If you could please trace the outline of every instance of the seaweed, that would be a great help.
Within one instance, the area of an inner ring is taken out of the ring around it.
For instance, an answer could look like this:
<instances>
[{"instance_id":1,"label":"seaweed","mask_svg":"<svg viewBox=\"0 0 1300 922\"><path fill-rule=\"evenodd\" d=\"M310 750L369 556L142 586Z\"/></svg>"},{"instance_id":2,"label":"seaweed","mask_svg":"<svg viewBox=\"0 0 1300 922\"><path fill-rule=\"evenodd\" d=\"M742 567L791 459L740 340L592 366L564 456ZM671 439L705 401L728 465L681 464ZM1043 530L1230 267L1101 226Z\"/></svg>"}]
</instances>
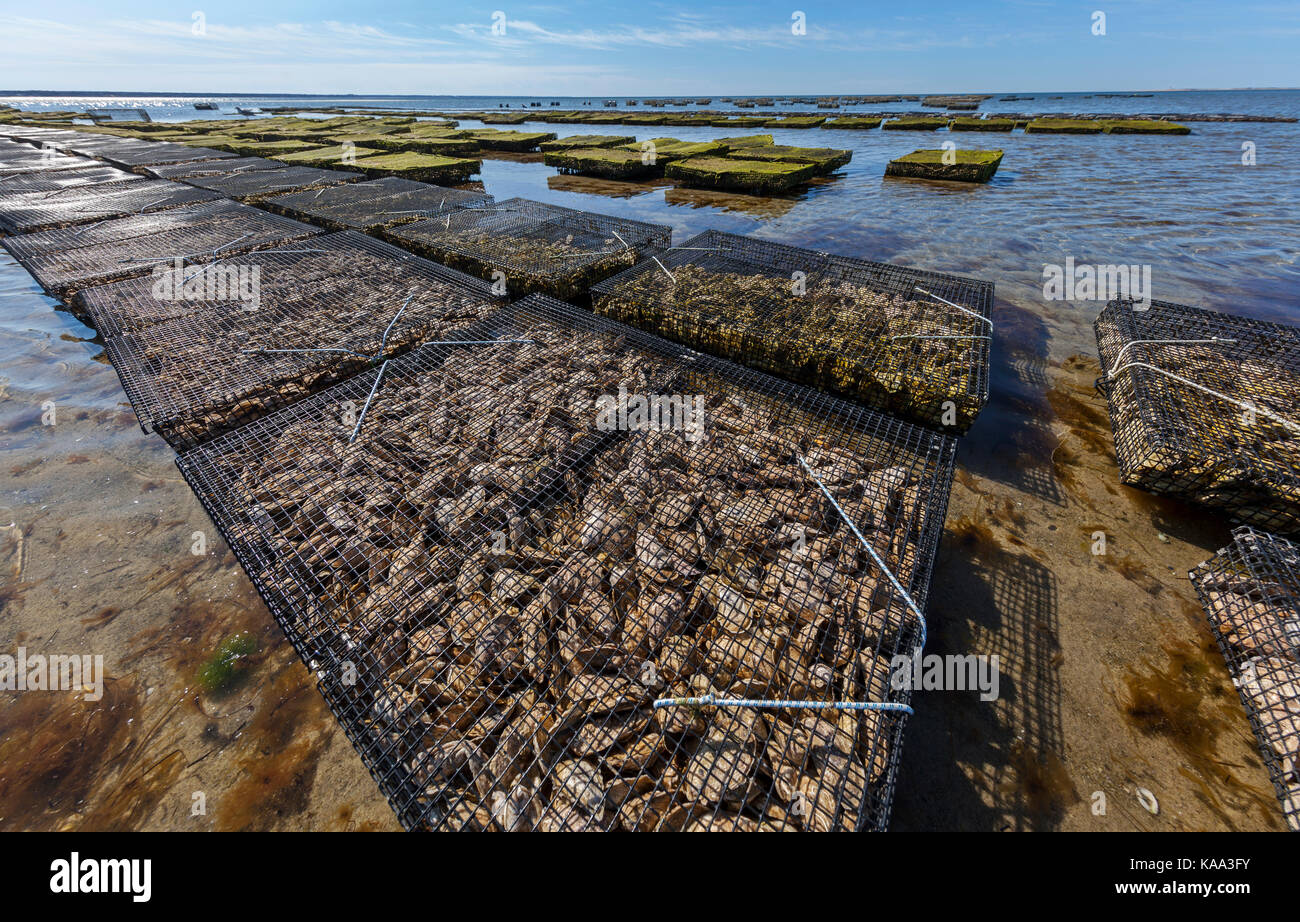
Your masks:
<instances>
[{"instance_id":1,"label":"seaweed","mask_svg":"<svg viewBox=\"0 0 1300 922\"><path fill-rule=\"evenodd\" d=\"M996 172L1003 158L1003 150L940 150L930 149L916 151L902 157L891 160L886 167L885 176L891 176L982 183L988 182Z\"/></svg>"}]
</instances>

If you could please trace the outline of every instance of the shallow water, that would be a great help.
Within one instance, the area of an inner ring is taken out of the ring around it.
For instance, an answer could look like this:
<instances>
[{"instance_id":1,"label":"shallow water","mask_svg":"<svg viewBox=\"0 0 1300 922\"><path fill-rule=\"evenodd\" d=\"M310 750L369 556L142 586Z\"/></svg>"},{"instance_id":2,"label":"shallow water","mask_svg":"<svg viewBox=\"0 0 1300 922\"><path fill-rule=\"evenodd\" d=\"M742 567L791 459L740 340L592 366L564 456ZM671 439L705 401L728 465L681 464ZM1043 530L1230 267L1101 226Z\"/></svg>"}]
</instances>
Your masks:
<instances>
[{"instance_id":1,"label":"shallow water","mask_svg":"<svg viewBox=\"0 0 1300 922\"><path fill-rule=\"evenodd\" d=\"M1278 812L1246 722L1184 573L1227 542L1228 522L1118 485L1105 408L1090 386L1098 373L1091 323L1100 305L1043 300L1042 266L1064 262L1149 264L1154 297L1300 323L1300 167L1293 156L1299 125L1195 123L1186 137L1094 136L766 129L781 143L852 148L853 162L797 196L761 198L559 176L533 155L486 159L480 179L498 199L519 196L672 225L676 242L713 227L854 256L995 280L997 287L991 403L961 445L959 472L931 596L932 650L1002 656L1003 696L989 706L960 693L920 693L907 737L894 818L895 828L1096 829L1278 828ZM392 827L393 819L253 591L180 478L164 443L140 432L94 333L57 308L8 257L0 256L0 648L105 654L111 690L96 706L47 692L13 696L0 717L0 828L357 828ZM961 146L1000 147L1007 154L993 182L977 187L882 178L887 159L952 138ZM1296 114L1299 94L1236 94L1229 97L1091 100L1106 111L1227 111ZM195 688L195 672L221 641L246 630L260 639L240 682L216 697ZM527 124L522 129L706 139L721 129ZM1137 807L1135 788L1153 790L1162 805L1158 816ZM1093 531L1106 530L1112 551L1100 559L1088 553ZM1034 102L990 103L991 110L1050 108L1041 97ZM490 101L428 101L418 105L485 107ZM1255 144L1257 166L1241 165L1245 141ZM187 101L157 115L193 118ZM206 793L207 813L192 815L195 792ZM1097 791L1109 798L1109 812L1095 813ZM191 553L196 531L208 542L203 554ZM42 424L52 399L56 422Z\"/></svg>"}]
</instances>

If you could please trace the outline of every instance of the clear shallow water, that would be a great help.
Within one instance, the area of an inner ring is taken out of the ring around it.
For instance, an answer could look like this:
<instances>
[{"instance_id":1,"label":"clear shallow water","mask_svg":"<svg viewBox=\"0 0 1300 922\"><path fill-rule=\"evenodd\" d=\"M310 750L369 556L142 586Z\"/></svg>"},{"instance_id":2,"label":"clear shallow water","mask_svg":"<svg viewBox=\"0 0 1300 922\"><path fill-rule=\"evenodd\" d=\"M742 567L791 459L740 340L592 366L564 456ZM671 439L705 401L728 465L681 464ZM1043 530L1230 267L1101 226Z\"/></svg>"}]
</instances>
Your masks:
<instances>
[{"instance_id":1,"label":"clear shallow water","mask_svg":"<svg viewBox=\"0 0 1300 922\"><path fill-rule=\"evenodd\" d=\"M480 178L487 191L671 224L677 241L713 227L844 254L991 279L997 284L991 402L962 444L945 542L931 592L932 642L940 652L999 652L1012 690L995 714L922 693L907 740L894 826L903 828L1270 828L1275 808L1233 693L1213 696L1214 748L1196 747L1175 735L1138 736L1129 729L1125 681L1169 663L1175 683L1188 655L1221 686L1228 681L1181 575L1225 542L1225 521L1116 486L1103 406L1092 393L1095 303L1044 302L1042 266L1064 262L1150 264L1154 296L1300 324L1300 169L1293 156L1300 125L1193 123L1189 137L1065 136L810 130L773 131L777 143L851 148L853 162L794 197L762 198L560 176L536 155L485 160ZM68 778L12 778L27 763L15 758L0 773L19 794L0 800L0 827L76 825L186 828L189 794L200 787L227 791L220 812L199 828L381 824L392 821L231 557L215 538L208 559L188 554L193 530L210 528L160 440L140 433L93 333L60 310L7 255L0 254L0 527L0 651L14 646L107 653L136 730L112 714L94 726L130 759L85 769L93 780L70 789ZM883 179L888 159L947 140L1007 152L996 179L979 187ZM201 702L189 687L202 652L239 629L267 638L266 657L234 702ZM1103 788L1114 797L1135 779L1157 793L1166 809L1158 823L1138 811L1107 824L1089 815L1086 793ZM1189 96L1186 110L1296 114L1298 93ZM525 124L527 130L707 139L722 129ZM1110 570L1087 554L1087 536L1099 526L1111 534L1124 566ZM1178 93L1151 100L1095 99L1099 111L1165 111ZM199 118L188 99L150 105L156 117ZM114 804L112 791L146 776L152 781L126 805ZM49 107L139 104L136 100L45 100ZM179 751L182 768L162 779L146 774ZM40 425L43 401L59 405L59 426ZM382 103L450 108L457 103L431 99ZM1242 142L1255 143L1258 165L1241 165ZM987 106L1048 110L1048 100ZM261 734L239 742L248 715ZM1241 777L1222 792L1223 765ZM459 100L465 108L491 107L489 99ZM317 743L298 749L303 725ZM276 712L288 713L282 725L264 726Z\"/></svg>"}]
</instances>

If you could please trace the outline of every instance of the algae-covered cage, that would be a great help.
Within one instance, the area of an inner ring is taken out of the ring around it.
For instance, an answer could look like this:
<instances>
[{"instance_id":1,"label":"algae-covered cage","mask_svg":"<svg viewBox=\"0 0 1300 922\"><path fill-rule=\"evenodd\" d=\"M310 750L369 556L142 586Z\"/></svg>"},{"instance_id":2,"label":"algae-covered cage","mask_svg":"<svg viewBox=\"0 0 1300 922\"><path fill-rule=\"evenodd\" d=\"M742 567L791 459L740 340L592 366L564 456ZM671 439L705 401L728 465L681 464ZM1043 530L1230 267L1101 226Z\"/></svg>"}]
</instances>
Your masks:
<instances>
[{"instance_id":1,"label":"algae-covered cage","mask_svg":"<svg viewBox=\"0 0 1300 922\"><path fill-rule=\"evenodd\" d=\"M218 198L215 193L168 181L147 179L136 176L129 180L105 182L65 187L46 192L32 192L9 195L0 194L0 230L10 233L25 233L84 224L127 215L151 213ZM80 171L49 174L53 178Z\"/></svg>"},{"instance_id":2,"label":"algae-covered cage","mask_svg":"<svg viewBox=\"0 0 1300 922\"><path fill-rule=\"evenodd\" d=\"M185 453L177 462L291 640L321 679L321 690L406 827L440 829L882 829L888 821L910 691L888 680L893 655L919 646L923 627L901 590L922 610L953 473L955 439L683 348L554 300L533 295L463 333L465 345L431 345ZM357 409L351 431L338 426L345 406ZM873 554L900 580L895 589Z\"/></svg>"},{"instance_id":3,"label":"algae-covered cage","mask_svg":"<svg viewBox=\"0 0 1300 922\"><path fill-rule=\"evenodd\" d=\"M52 295L62 298L77 290L135 276L151 276L180 260L184 264L202 263L319 234L318 228L222 198L213 199L164 211L141 214L6 238L2 243L20 264ZM112 313L129 305L104 302L103 311ZM112 329L98 328L102 334L109 335Z\"/></svg>"},{"instance_id":4,"label":"algae-covered cage","mask_svg":"<svg viewBox=\"0 0 1300 922\"><path fill-rule=\"evenodd\" d=\"M592 288L594 310L698 349L841 395L947 431L965 432L987 400L994 286L988 282L848 258L711 230Z\"/></svg>"},{"instance_id":5,"label":"algae-covered cage","mask_svg":"<svg viewBox=\"0 0 1300 922\"><path fill-rule=\"evenodd\" d=\"M1189 574L1232 675L1278 795L1286 822L1293 831L1300 831L1300 546L1285 539L1243 526L1234 530L1231 543Z\"/></svg>"},{"instance_id":6,"label":"algae-covered cage","mask_svg":"<svg viewBox=\"0 0 1300 922\"><path fill-rule=\"evenodd\" d=\"M1224 511L1236 521L1287 535L1300 531L1300 328L1161 301L1151 301L1148 310L1130 300L1114 300L1101 311L1095 326L1103 373L1099 383L1107 398L1122 482L1158 493L1172 494Z\"/></svg>"},{"instance_id":7,"label":"algae-covered cage","mask_svg":"<svg viewBox=\"0 0 1300 922\"><path fill-rule=\"evenodd\" d=\"M266 199L260 204L270 210L337 230L350 229L364 231L434 218L459 209L490 205L494 200L491 196L474 191L453 189L395 177L385 178L317 190L291 193Z\"/></svg>"},{"instance_id":8,"label":"algae-covered cage","mask_svg":"<svg viewBox=\"0 0 1300 922\"><path fill-rule=\"evenodd\" d=\"M559 298L577 298L585 295L593 283L623 270L670 245L672 228L516 198L484 208L464 210L444 217L389 229L384 235L398 245L490 281L503 281L510 297L539 292Z\"/></svg>"},{"instance_id":9,"label":"algae-covered cage","mask_svg":"<svg viewBox=\"0 0 1300 922\"><path fill-rule=\"evenodd\" d=\"M284 166L273 170L249 170L211 176L194 175L181 179L185 183L245 201L255 201L277 194L304 189L316 189L360 180L364 178L360 173L329 170L304 166Z\"/></svg>"},{"instance_id":10,"label":"algae-covered cage","mask_svg":"<svg viewBox=\"0 0 1300 922\"><path fill-rule=\"evenodd\" d=\"M226 260L168 270L168 280L145 278L86 293L92 314L108 309L136 329L107 337L104 348L145 431L153 431L180 450L269 412L426 341L443 338L488 316L498 305L487 284L351 231L316 237ZM177 312L171 319L146 323L168 312Z\"/></svg>"}]
</instances>

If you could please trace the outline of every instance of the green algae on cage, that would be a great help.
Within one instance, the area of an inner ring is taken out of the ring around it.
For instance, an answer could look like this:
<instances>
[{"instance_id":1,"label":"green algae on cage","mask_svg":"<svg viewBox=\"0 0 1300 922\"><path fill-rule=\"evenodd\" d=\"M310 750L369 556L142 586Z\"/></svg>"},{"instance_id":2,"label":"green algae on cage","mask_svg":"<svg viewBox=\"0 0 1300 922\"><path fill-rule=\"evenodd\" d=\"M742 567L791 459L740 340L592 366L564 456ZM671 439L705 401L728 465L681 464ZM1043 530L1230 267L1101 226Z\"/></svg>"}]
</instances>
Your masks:
<instances>
[{"instance_id":1,"label":"green algae on cage","mask_svg":"<svg viewBox=\"0 0 1300 922\"><path fill-rule=\"evenodd\" d=\"M1093 134L1102 133L1106 123L1100 120L1090 119L1045 118L1036 118L1029 121L1024 128L1025 133Z\"/></svg>"},{"instance_id":2,"label":"green algae on cage","mask_svg":"<svg viewBox=\"0 0 1300 922\"><path fill-rule=\"evenodd\" d=\"M988 182L996 172L1003 158L1003 150L940 150L930 149L917 151L890 161L884 175L889 176L982 183Z\"/></svg>"},{"instance_id":3,"label":"green algae on cage","mask_svg":"<svg viewBox=\"0 0 1300 922\"><path fill-rule=\"evenodd\" d=\"M665 177L695 187L745 192L753 194L775 194L788 191L809 181L816 171L812 164L777 161L773 162L748 159L732 159L732 154L725 157L703 156L669 162L665 168Z\"/></svg>"},{"instance_id":4,"label":"green algae on cage","mask_svg":"<svg viewBox=\"0 0 1300 922\"><path fill-rule=\"evenodd\" d=\"M542 153L574 149L587 149L619 147L635 143L635 137L624 135L574 135L544 142L539 146Z\"/></svg>"},{"instance_id":5,"label":"green algae on cage","mask_svg":"<svg viewBox=\"0 0 1300 922\"><path fill-rule=\"evenodd\" d=\"M545 165L555 167L564 172L614 179L629 179L655 175L663 171L664 163L644 152L617 149L567 149L547 152L543 156Z\"/></svg>"},{"instance_id":6,"label":"green algae on cage","mask_svg":"<svg viewBox=\"0 0 1300 922\"><path fill-rule=\"evenodd\" d=\"M934 117L903 117L885 121L882 126L882 130L904 130L931 131L946 127L949 119Z\"/></svg>"},{"instance_id":7,"label":"green algae on cage","mask_svg":"<svg viewBox=\"0 0 1300 922\"><path fill-rule=\"evenodd\" d=\"M371 177L394 176L433 184L448 185L465 182L479 170L480 162L476 160L412 152L393 152L358 158L346 167Z\"/></svg>"},{"instance_id":8,"label":"green algae on cage","mask_svg":"<svg viewBox=\"0 0 1300 922\"><path fill-rule=\"evenodd\" d=\"M971 131L1010 132L1016 127L1016 120L1007 118L983 118L959 117L951 120L948 127L950 131Z\"/></svg>"},{"instance_id":9,"label":"green algae on cage","mask_svg":"<svg viewBox=\"0 0 1300 922\"><path fill-rule=\"evenodd\" d=\"M815 175L827 174L850 162L853 153L848 150L825 148L813 148L778 145L749 148L727 154L728 158L734 158L763 161L805 163L813 165Z\"/></svg>"},{"instance_id":10,"label":"green algae on cage","mask_svg":"<svg viewBox=\"0 0 1300 922\"><path fill-rule=\"evenodd\" d=\"M878 128L882 122L882 118L862 117L840 117L825 122L821 127L829 129L869 130Z\"/></svg>"},{"instance_id":11,"label":"green algae on cage","mask_svg":"<svg viewBox=\"0 0 1300 922\"><path fill-rule=\"evenodd\" d=\"M992 284L851 259L711 230L593 288L593 307L598 313L703 351L860 401L867 405L936 427L964 432L987 400Z\"/></svg>"}]
</instances>

